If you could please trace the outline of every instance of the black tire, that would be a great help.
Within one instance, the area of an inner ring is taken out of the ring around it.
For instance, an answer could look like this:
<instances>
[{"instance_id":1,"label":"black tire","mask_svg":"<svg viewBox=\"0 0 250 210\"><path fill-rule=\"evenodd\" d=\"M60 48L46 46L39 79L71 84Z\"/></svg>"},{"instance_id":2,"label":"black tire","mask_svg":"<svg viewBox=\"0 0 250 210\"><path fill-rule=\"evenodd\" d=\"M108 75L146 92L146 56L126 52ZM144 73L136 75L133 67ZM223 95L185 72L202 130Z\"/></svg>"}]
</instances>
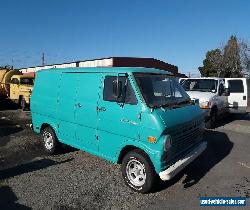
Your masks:
<instances>
[{"instance_id":1,"label":"black tire","mask_svg":"<svg viewBox=\"0 0 250 210\"><path fill-rule=\"evenodd\" d=\"M148 193L152 188L156 180L156 174L153 165L147 156L140 150L137 149L130 152L125 155L122 161L121 169L122 171L122 175L126 185L130 187L133 190L140 193ZM136 181L136 174L140 173L145 174L145 176L140 174L139 176L146 177L143 179L139 179L140 184L136 184L133 180L134 177ZM133 173L129 173L130 170L133 165L133 163L137 164L141 164L142 168L139 167L139 170L137 167L133 168L138 172L134 172L134 176L133 178ZM144 168L141 171L140 169ZM143 180L145 181L140 181Z\"/></svg>"},{"instance_id":2,"label":"black tire","mask_svg":"<svg viewBox=\"0 0 250 210\"><path fill-rule=\"evenodd\" d=\"M25 100L23 96L21 99L21 100L20 104L21 102L21 107L23 111L25 111L27 107L26 101Z\"/></svg>"},{"instance_id":3,"label":"black tire","mask_svg":"<svg viewBox=\"0 0 250 210\"><path fill-rule=\"evenodd\" d=\"M55 154L56 151L58 146L58 141L53 129L50 127L46 127L46 128L42 130L42 137L43 147L46 153L50 155ZM49 139L50 137L50 141Z\"/></svg>"},{"instance_id":4,"label":"black tire","mask_svg":"<svg viewBox=\"0 0 250 210\"><path fill-rule=\"evenodd\" d=\"M208 129L214 129L216 127L217 123L217 112L213 111L210 113L210 116L209 120L205 123L205 127Z\"/></svg>"}]
</instances>

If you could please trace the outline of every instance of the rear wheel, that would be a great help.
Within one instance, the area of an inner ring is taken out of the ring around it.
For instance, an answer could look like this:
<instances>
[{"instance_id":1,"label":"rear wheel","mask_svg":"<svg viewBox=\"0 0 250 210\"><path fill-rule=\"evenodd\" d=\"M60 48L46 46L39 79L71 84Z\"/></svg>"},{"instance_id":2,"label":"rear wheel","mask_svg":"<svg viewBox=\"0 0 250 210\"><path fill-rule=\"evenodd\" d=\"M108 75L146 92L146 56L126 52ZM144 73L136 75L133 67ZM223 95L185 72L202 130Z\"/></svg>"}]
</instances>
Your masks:
<instances>
[{"instance_id":1,"label":"rear wheel","mask_svg":"<svg viewBox=\"0 0 250 210\"><path fill-rule=\"evenodd\" d=\"M58 145L58 141L56 136L52 128L50 127L45 127L47 128L43 129L42 134L43 146L46 153L50 154L50 155L55 153L56 150Z\"/></svg>"},{"instance_id":2,"label":"rear wheel","mask_svg":"<svg viewBox=\"0 0 250 210\"><path fill-rule=\"evenodd\" d=\"M21 107L23 111L25 111L27 107L27 104L23 96L21 99Z\"/></svg>"},{"instance_id":3,"label":"rear wheel","mask_svg":"<svg viewBox=\"0 0 250 210\"><path fill-rule=\"evenodd\" d=\"M133 190L140 193L145 193L149 192L152 188L154 183L155 183L156 177L154 169L151 162L148 158L142 151L138 150L134 150L125 155L125 156L122 161L122 173L125 183Z\"/></svg>"}]
</instances>

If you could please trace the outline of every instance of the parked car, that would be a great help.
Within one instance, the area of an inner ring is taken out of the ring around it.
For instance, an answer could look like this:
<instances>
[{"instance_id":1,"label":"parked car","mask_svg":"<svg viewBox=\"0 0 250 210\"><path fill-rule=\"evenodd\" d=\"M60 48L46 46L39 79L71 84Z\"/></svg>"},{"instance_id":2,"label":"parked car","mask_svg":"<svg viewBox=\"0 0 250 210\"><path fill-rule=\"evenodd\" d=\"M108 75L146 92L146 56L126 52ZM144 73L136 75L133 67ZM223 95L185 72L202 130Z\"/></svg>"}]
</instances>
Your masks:
<instances>
[{"instance_id":1,"label":"parked car","mask_svg":"<svg viewBox=\"0 0 250 210\"><path fill-rule=\"evenodd\" d=\"M22 73L16 70L5 69L1 69L0 72L0 96L3 96L11 100L16 103L24 110L28 108L30 103L30 98L33 86L34 80L34 76L25 74L20 74Z\"/></svg>"},{"instance_id":2,"label":"parked car","mask_svg":"<svg viewBox=\"0 0 250 210\"><path fill-rule=\"evenodd\" d=\"M171 73L160 70L145 68L66 68L40 71L36 74L36 79L31 100L31 109L33 128L34 132L41 133L44 148L49 154L53 154L61 143L67 144L103 158L112 162L121 164L122 176L129 187L138 192L145 193L150 191L158 176L163 180L169 180L204 151L207 143L203 141L203 134L204 126L202 110L191 102L189 97Z\"/></svg>"},{"instance_id":3,"label":"parked car","mask_svg":"<svg viewBox=\"0 0 250 210\"><path fill-rule=\"evenodd\" d=\"M204 110L205 116L206 128L215 128L218 117L226 113L239 112L245 112L247 107L247 87L245 78L215 78L209 77L207 78L181 78L179 81L183 87L192 99L199 99L199 103L200 107Z\"/></svg>"}]
</instances>

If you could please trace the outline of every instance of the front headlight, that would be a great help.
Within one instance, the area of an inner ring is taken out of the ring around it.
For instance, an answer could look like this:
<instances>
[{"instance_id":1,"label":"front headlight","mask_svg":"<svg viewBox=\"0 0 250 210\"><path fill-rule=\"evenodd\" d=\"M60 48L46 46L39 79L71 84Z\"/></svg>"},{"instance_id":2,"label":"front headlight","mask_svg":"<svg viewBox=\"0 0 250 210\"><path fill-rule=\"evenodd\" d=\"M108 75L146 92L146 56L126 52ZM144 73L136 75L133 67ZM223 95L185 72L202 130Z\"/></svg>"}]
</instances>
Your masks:
<instances>
[{"instance_id":1,"label":"front headlight","mask_svg":"<svg viewBox=\"0 0 250 210\"><path fill-rule=\"evenodd\" d=\"M172 143L172 137L170 135L166 135L164 142L164 151L168 151L171 147Z\"/></svg>"},{"instance_id":2,"label":"front headlight","mask_svg":"<svg viewBox=\"0 0 250 210\"><path fill-rule=\"evenodd\" d=\"M208 109L210 106L210 102L208 101L204 101L206 102L201 102L200 105L201 108L204 109Z\"/></svg>"}]
</instances>

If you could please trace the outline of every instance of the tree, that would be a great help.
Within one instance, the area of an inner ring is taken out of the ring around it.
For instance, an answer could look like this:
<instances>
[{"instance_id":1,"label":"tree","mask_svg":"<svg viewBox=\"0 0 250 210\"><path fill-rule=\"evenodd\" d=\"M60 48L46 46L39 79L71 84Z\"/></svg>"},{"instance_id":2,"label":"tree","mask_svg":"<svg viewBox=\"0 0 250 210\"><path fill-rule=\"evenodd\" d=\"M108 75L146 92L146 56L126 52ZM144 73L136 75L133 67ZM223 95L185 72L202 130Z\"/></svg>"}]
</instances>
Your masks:
<instances>
[{"instance_id":1,"label":"tree","mask_svg":"<svg viewBox=\"0 0 250 210\"><path fill-rule=\"evenodd\" d=\"M250 77L250 47L248 43L246 41L242 40L240 43L240 49L241 49L240 51L241 63L243 74L248 77Z\"/></svg>"},{"instance_id":2,"label":"tree","mask_svg":"<svg viewBox=\"0 0 250 210\"><path fill-rule=\"evenodd\" d=\"M226 45L221 49L223 50L217 49L206 52L206 57L203 62L203 66L198 68L202 76L209 77L215 76L222 77L237 77L250 76L250 48L249 44L245 41L238 41L237 36L231 36Z\"/></svg>"},{"instance_id":3,"label":"tree","mask_svg":"<svg viewBox=\"0 0 250 210\"><path fill-rule=\"evenodd\" d=\"M220 49L217 49L209 51L206 53L206 57L204 61L203 62L203 66L198 68L201 74L201 76L206 77L211 77L215 76L215 77L220 75L220 70L221 72L223 58L222 53Z\"/></svg>"},{"instance_id":4,"label":"tree","mask_svg":"<svg viewBox=\"0 0 250 210\"><path fill-rule=\"evenodd\" d=\"M224 48L223 58L222 69L220 76L223 77L242 77L243 75L241 63L240 50L240 46L239 44L236 36L231 36Z\"/></svg>"},{"instance_id":5,"label":"tree","mask_svg":"<svg viewBox=\"0 0 250 210\"><path fill-rule=\"evenodd\" d=\"M5 66L0 66L0 69L9 69L9 70L13 69L13 66L7 65Z\"/></svg>"}]
</instances>

